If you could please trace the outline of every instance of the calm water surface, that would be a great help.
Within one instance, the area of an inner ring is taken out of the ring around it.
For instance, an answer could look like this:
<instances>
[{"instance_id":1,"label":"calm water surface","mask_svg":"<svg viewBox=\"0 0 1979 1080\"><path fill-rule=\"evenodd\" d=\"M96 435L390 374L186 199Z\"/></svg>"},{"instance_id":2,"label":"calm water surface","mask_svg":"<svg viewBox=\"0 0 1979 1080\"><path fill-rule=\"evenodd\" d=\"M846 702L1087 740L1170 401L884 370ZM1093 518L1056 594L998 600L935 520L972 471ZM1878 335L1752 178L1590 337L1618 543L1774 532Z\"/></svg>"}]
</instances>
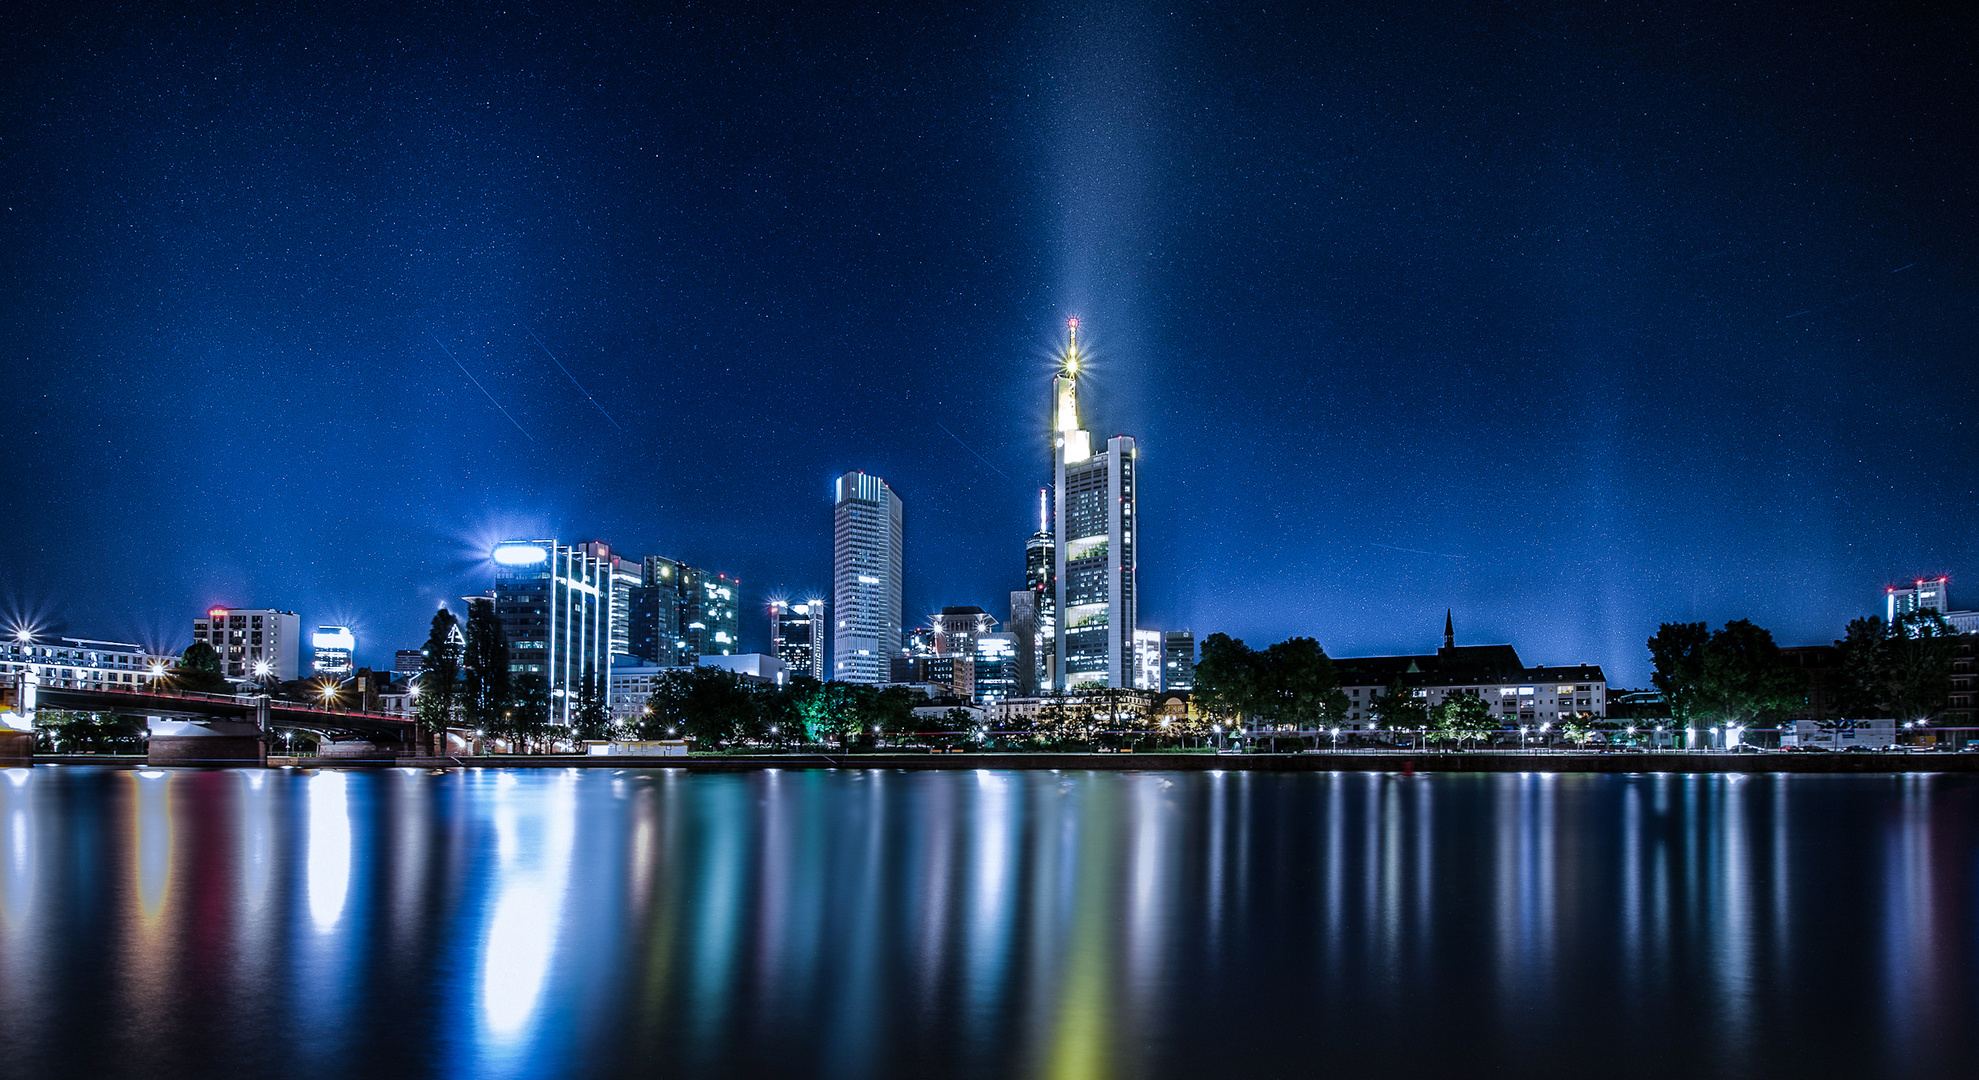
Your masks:
<instances>
[{"instance_id":1,"label":"calm water surface","mask_svg":"<svg viewBox=\"0 0 1979 1080\"><path fill-rule=\"evenodd\" d=\"M0 771L0 1075L43 1078L115 1076L708 1076L981 1077L1288 1076L1970 1076L1979 1068L1979 781L1952 777L1450 775L791 771L702 776L675 771L133 771L48 766Z\"/></svg>"}]
</instances>

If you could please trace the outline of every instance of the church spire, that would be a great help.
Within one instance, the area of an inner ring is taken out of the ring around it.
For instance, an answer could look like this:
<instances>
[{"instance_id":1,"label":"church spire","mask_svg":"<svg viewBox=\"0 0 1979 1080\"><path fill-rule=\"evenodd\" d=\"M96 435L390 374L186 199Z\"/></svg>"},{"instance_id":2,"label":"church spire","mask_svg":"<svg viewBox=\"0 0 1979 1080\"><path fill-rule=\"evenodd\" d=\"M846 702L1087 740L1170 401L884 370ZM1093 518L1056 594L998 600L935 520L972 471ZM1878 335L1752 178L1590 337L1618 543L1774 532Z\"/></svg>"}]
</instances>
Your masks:
<instances>
[{"instance_id":1,"label":"church spire","mask_svg":"<svg viewBox=\"0 0 1979 1080\"><path fill-rule=\"evenodd\" d=\"M1454 648L1454 634L1452 609L1446 609L1446 622L1444 634L1444 648L1449 649Z\"/></svg>"}]
</instances>

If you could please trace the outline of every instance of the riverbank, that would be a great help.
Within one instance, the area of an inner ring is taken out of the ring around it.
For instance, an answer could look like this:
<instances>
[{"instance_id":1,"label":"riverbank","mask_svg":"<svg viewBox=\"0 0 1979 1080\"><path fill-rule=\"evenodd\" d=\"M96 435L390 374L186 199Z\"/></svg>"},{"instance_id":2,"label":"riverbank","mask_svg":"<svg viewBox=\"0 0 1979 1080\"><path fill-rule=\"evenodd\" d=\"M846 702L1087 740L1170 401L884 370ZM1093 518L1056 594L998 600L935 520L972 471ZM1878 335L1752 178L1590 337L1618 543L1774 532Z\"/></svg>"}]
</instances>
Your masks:
<instances>
[{"instance_id":1,"label":"riverbank","mask_svg":"<svg viewBox=\"0 0 1979 1080\"><path fill-rule=\"evenodd\" d=\"M269 767L332 768L608 768L671 768L697 772L740 772L770 769L1035 770L1472 773L1544 772L1555 773L1979 773L1979 753L1893 752L1862 753L1536 752L1405 753L1363 752L1223 755L1200 753L908 753L659 756L501 755L453 758L268 758ZM35 763L147 768L143 757L114 755L36 755Z\"/></svg>"},{"instance_id":2,"label":"riverbank","mask_svg":"<svg viewBox=\"0 0 1979 1080\"><path fill-rule=\"evenodd\" d=\"M873 768L919 770L999 769L1034 770L1329 772L1342 771L1409 772L1712 773L1854 773L1979 772L1979 753L1843 753L1565 752L1381 753L1365 752L1223 755L1199 753L973 753L878 753L831 755L701 755L686 757L590 756L500 756L360 762L319 759L271 760L271 765L292 763L302 767L340 767L368 764L395 767L458 768L683 768L691 772L735 772L774 769Z\"/></svg>"}]
</instances>

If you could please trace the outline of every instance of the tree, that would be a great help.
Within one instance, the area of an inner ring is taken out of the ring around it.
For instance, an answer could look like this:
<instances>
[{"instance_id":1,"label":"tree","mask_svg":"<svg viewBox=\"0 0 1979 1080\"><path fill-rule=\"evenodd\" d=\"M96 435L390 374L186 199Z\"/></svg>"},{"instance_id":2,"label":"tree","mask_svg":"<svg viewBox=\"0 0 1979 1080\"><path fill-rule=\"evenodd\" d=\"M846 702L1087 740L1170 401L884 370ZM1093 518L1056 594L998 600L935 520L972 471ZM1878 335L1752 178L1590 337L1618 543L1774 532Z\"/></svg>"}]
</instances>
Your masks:
<instances>
[{"instance_id":1,"label":"tree","mask_svg":"<svg viewBox=\"0 0 1979 1080\"><path fill-rule=\"evenodd\" d=\"M1652 682L1663 694L1673 720L1680 725L1689 726L1703 682L1703 656L1711 637L1707 623L1664 623L1647 643L1654 666Z\"/></svg>"},{"instance_id":2,"label":"tree","mask_svg":"<svg viewBox=\"0 0 1979 1080\"><path fill-rule=\"evenodd\" d=\"M509 645L504 626L491 603L478 601L470 605L462 657L462 716L468 726L487 731L501 728L503 712L511 707L514 695L510 671Z\"/></svg>"},{"instance_id":3,"label":"tree","mask_svg":"<svg viewBox=\"0 0 1979 1080\"><path fill-rule=\"evenodd\" d=\"M1259 690L1257 654L1238 639L1233 639L1222 633L1212 633L1203 641L1195 673L1194 695L1199 709L1206 714L1217 716L1239 725L1255 711Z\"/></svg>"},{"instance_id":4,"label":"tree","mask_svg":"<svg viewBox=\"0 0 1979 1080\"><path fill-rule=\"evenodd\" d=\"M233 687L224 676L220 654L209 644L203 641L193 643L183 653L178 664L170 672L172 684L177 689L208 693L232 693Z\"/></svg>"},{"instance_id":5,"label":"tree","mask_svg":"<svg viewBox=\"0 0 1979 1080\"><path fill-rule=\"evenodd\" d=\"M420 677L415 715L418 728L434 737L436 756L445 754L444 733L455 721L460 696L462 648L458 635L458 619L443 605L435 613L429 626L429 637L424 647L424 664Z\"/></svg>"},{"instance_id":6,"label":"tree","mask_svg":"<svg viewBox=\"0 0 1979 1080\"><path fill-rule=\"evenodd\" d=\"M1888 626L1879 616L1850 621L1845 640L1838 642L1842 679L1839 703L1844 711L1860 717L1883 714L1901 723L1928 722L1947 706L1951 687L1950 672L1957 645L1957 636L1941 613L1927 608L1905 613Z\"/></svg>"},{"instance_id":7,"label":"tree","mask_svg":"<svg viewBox=\"0 0 1979 1080\"><path fill-rule=\"evenodd\" d=\"M142 753L147 732L144 721L140 718L110 713L91 713L41 708L35 716L34 731L38 743L48 751L62 753Z\"/></svg>"},{"instance_id":8,"label":"tree","mask_svg":"<svg viewBox=\"0 0 1979 1080\"><path fill-rule=\"evenodd\" d=\"M1253 669L1256 673L1256 705L1266 718L1280 725L1289 725L1298 730L1314 729L1326 725L1344 715L1349 706L1332 662L1314 638L1296 637L1269 646L1260 657L1254 653Z\"/></svg>"},{"instance_id":9,"label":"tree","mask_svg":"<svg viewBox=\"0 0 1979 1080\"><path fill-rule=\"evenodd\" d=\"M1656 670L1652 680L1664 694L1675 720L1687 726L1696 721L1741 725L1789 711L1805 701L1804 689L1792 671L1781 665L1780 652L1769 632L1745 619L1728 622L1721 630L1707 634L1704 623L1662 624L1648 643Z\"/></svg>"},{"instance_id":10,"label":"tree","mask_svg":"<svg viewBox=\"0 0 1979 1080\"><path fill-rule=\"evenodd\" d=\"M1457 742L1487 738L1498 730L1498 725L1491 713L1489 705L1475 691L1461 690L1452 692L1434 709L1436 728L1447 737Z\"/></svg>"},{"instance_id":11,"label":"tree","mask_svg":"<svg viewBox=\"0 0 1979 1080\"><path fill-rule=\"evenodd\" d=\"M696 667L664 672L655 682L647 703L648 709L639 726L643 738L661 738L676 733L705 748L715 748L736 737L755 710L754 698L737 674L718 668Z\"/></svg>"},{"instance_id":12,"label":"tree","mask_svg":"<svg viewBox=\"0 0 1979 1080\"><path fill-rule=\"evenodd\" d=\"M605 691L593 664L586 663L572 718L575 737L582 740L608 739L612 735L613 722Z\"/></svg>"},{"instance_id":13,"label":"tree","mask_svg":"<svg viewBox=\"0 0 1979 1080\"><path fill-rule=\"evenodd\" d=\"M1406 731L1428 728L1431 723L1426 699L1417 696L1415 688L1405 676L1398 676L1381 694L1370 702L1370 712L1381 729Z\"/></svg>"}]
</instances>

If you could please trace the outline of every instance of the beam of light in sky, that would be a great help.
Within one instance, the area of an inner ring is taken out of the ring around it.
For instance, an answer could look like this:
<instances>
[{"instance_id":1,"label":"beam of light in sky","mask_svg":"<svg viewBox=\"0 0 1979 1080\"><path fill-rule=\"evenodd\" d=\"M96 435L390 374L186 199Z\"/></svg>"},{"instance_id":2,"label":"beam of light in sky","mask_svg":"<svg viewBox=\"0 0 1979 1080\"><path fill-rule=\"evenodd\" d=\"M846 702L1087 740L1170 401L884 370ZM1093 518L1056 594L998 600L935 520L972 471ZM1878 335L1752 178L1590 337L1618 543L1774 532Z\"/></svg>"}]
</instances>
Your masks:
<instances>
[{"instance_id":1,"label":"beam of light in sky","mask_svg":"<svg viewBox=\"0 0 1979 1080\"><path fill-rule=\"evenodd\" d=\"M533 340L588 401L616 428L621 432L625 430L596 400L555 356L532 330L527 330Z\"/></svg>"},{"instance_id":2,"label":"beam of light in sky","mask_svg":"<svg viewBox=\"0 0 1979 1080\"><path fill-rule=\"evenodd\" d=\"M465 377L511 422L530 442L535 443L534 439L522 426L465 367L448 347L433 332L428 334L456 365Z\"/></svg>"}]
</instances>

